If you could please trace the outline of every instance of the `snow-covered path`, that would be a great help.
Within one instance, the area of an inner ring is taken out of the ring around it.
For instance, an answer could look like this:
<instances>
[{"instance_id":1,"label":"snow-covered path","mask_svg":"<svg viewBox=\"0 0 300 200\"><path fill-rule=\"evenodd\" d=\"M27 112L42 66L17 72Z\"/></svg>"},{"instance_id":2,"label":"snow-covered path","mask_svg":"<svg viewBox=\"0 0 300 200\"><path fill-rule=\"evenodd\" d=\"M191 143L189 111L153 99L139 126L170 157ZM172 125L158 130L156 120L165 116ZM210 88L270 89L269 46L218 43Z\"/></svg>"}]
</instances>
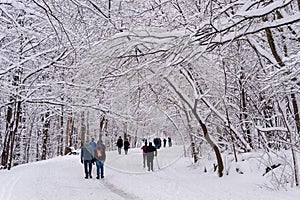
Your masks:
<instances>
[{"instance_id":1,"label":"snow-covered path","mask_svg":"<svg viewBox=\"0 0 300 200\"><path fill-rule=\"evenodd\" d=\"M100 196L104 199L119 199L118 194L114 194L114 192L110 192L104 184L95 179L91 180L87 180L83 178L82 166L78 159L73 156L68 157L61 157L46 161L32 164L25 166L17 167L10 172L6 171L1 172L0 200L58 200L62 199L69 200L85 200L96 199ZM12 173L14 177L11 177Z\"/></svg>"},{"instance_id":2,"label":"snow-covered path","mask_svg":"<svg viewBox=\"0 0 300 200\"><path fill-rule=\"evenodd\" d=\"M190 160L181 157L182 147L177 146L170 148L160 149L158 158L160 171L155 163L155 172L149 172L142 167L142 156L139 149L130 149L128 155L118 155L117 152L108 152L105 170L105 178L101 180L94 179L84 179L83 167L81 163L78 155L59 157L50 160L33 163L15 167L11 171L4 170L0 171L0 200L67 200L118 199L147 200L189 199L218 200L283 200L298 200L300 196L300 189L291 189L288 191L274 191L268 190L263 186L265 179L255 171L250 174L238 175L240 174L233 174L219 179L216 174L211 172L203 173L202 167L198 167L192 166ZM95 178L95 166L94 166L93 174Z\"/></svg>"}]
</instances>

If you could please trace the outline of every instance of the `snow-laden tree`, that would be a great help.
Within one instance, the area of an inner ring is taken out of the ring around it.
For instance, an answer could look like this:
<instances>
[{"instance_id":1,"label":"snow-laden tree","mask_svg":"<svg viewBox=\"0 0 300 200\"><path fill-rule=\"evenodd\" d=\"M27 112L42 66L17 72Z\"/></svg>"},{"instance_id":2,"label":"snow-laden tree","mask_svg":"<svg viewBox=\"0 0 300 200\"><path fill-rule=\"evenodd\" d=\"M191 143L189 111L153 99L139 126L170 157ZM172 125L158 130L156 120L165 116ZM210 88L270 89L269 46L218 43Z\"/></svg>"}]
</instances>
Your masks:
<instances>
[{"instance_id":1,"label":"snow-laden tree","mask_svg":"<svg viewBox=\"0 0 300 200\"><path fill-rule=\"evenodd\" d=\"M166 22L170 25L157 31L153 28L134 28L117 35L115 39L103 44L105 50L100 50L95 54L101 59L92 61L101 69L105 65L114 66L119 70L126 70L116 73L116 77L146 68L152 80L159 76L163 83L165 80L182 101L188 105L189 109L194 110L195 116L204 131L208 128L202 124L203 119L198 118L196 110L205 105L208 111L214 114L219 120L217 124L225 130L220 137L228 142L227 146L232 144L235 152L236 145L239 151L249 151L254 148L260 148L260 142L264 147L266 139L273 141L271 137L264 137L261 131L273 132L273 131L286 133L286 128L283 123L277 124L269 123L269 118L274 115L279 116L274 107L278 99L278 94L273 97L267 92L272 84L269 77L273 78L285 67L283 60L291 64L287 71L280 73L285 78L289 77L294 89L298 87L297 73L298 44L287 47L292 41L297 40L297 23L299 19L299 2L278 0L269 2L259 1L203 1L203 4L191 4L191 2L171 1L150 4L163 20L151 21L151 26L162 27ZM215 65L222 67L225 75L225 98L216 103L206 96L205 91L197 81L197 66L194 61L203 55L214 55ZM194 104L189 101L190 96L184 96L185 93L190 95L185 85L183 92L179 85L180 77L184 77L193 89L194 100L204 104ZM294 124L297 129L299 110L293 93L290 100L293 110L290 114L295 116ZM175 9L166 13L164 5L173 5ZM279 55L278 47L286 54ZM284 29L288 34L288 38L283 33ZM271 115L266 115L270 109Z\"/></svg>"},{"instance_id":2,"label":"snow-laden tree","mask_svg":"<svg viewBox=\"0 0 300 200\"><path fill-rule=\"evenodd\" d=\"M207 141L216 154L220 177L223 172L222 158L219 150L235 152L235 160L239 161L238 152L242 152L264 149L268 152L283 148L291 149L294 158L299 144L299 47L299 0L250 1L214 0L209 1L177 0L162 1L158 0L145 1L135 0L128 1L118 0L55 0L51 1L37 0L17 1L0 1L0 16L2 32L0 34L0 120L1 162L4 167L63 154L64 147L75 145L91 137L105 138L113 149L114 139L120 134L130 135L134 144L137 137L148 137L157 134L167 135L176 132L183 141L189 139L196 162L202 141ZM297 161L293 159L294 179L298 185Z\"/></svg>"},{"instance_id":3,"label":"snow-laden tree","mask_svg":"<svg viewBox=\"0 0 300 200\"><path fill-rule=\"evenodd\" d=\"M95 85L101 81L102 83L113 78L117 83L122 82L122 86L114 89L111 94L115 93L120 94L125 93L125 99L121 100L121 104L126 106L121 110L115 110L118 106L110 108L108 112L119 113L128 113L128 102L135 102L133 100L126 98L127 95L141 88L146 83L152 87L152 93L150 89L148 95L142 102L146 106L150 106L154 103L158 105L163 109L165 104L170 104L177 105L171 102L176 102L183 110L184 106L192 113L194 118L202 130L201 132L206 140L214 150L216 154L219 168L219 175L222 176L223 164L219 149L215 142L211 139L211 135L216 129L213 124L214 119L208 115L220 115L216 108L221 101L222 97L222 72L218 72L218 68L210 66L214 63L202 55L202 49L196 44L190 38L184 31L179 31L169 32L165 29L145 29L135 30L131 32L124 32L116 35L111 39L96 46L92 52L83 63L85 70L79 74L80 80L85 80ZM137 81L137 77L142 77L141 81ZM87 71L93 71L93 74L88 74ZM169 97L164 95L169 93Z\"/></svg>"},{"instance_id":4,"label":"snow-laden tree","mask_svg":"<svg viewBox=\"0 0 300 200\"><path fill-rule=\"evenodd\" d=\"M290 146L292 151L296 146L299 136L299 101L296 99L299 98L299 81L297 77L299 73L299 63L297 60L299 57L299 35L296 30L299 29L299 1L279 1L237 1L224 3L211 1L210 7L213 14L206 23L202 25L198 31L199 40L199 44L207 47L208 50L221 50L219 54L222 61L226 78L226 97L225 101L226 109L229 114L229 122L237 125L237 130L241 131L242 135L249 144L251 148L266 148L268 151L275 148L280 149L284 147ZM278 105L284 105L288 109L287 116L290 120L286 120ZM247 150L235 139L232 141L240 148ZM297 175L296 169L295 174L296 185L298 185ZM290 137L294 138L292 142L288 141ZM295 165L294 168L297 169L297 162L294 161Z\"/></svg>"}]
</instances>

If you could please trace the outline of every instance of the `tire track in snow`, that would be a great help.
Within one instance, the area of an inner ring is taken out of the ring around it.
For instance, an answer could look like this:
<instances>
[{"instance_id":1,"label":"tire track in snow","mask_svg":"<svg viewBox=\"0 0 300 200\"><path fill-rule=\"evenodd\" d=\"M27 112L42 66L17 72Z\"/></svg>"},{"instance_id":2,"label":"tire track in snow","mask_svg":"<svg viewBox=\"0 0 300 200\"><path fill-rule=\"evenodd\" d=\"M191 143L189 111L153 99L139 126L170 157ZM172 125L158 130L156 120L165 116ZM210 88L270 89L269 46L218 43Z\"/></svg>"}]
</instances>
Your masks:
<instances>
[{"instance_id":1,"label":"tire track in snow","mask_svg":"<svg viewBox=\"0 0 300 200\"><path fill-rule=\"evenodd\" d=\"M143 200L134 194L130 193L129 193L115 186L115 185L104 180L103 183L103 184L105 187L106 188L115 194L116 194L123 198L123 199L138 200Z\"/></svg>"}]
</instances>

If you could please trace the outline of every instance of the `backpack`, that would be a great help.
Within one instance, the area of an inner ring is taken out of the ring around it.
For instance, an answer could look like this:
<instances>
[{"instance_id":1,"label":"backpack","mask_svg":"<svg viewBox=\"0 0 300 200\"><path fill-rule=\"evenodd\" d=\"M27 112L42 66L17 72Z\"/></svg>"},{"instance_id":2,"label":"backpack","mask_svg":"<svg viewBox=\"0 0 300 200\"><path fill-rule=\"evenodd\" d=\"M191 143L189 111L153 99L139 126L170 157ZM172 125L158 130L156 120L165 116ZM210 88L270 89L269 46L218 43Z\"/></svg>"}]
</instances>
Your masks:
<instances>
[{"instance_id":1,"label":"backpack","mask_svg":"<svg viewBox=\"0 0 300 200\"><path fill-rule=\"evenodd\" d=\"M100 158L102 158L103 154L103 148L101 147L97 147L96 149L96 153L95 157Z\"/></svg>"},{"instance_id":2,"label":"backpack","mask_svg":"<svg viewBox=\"0 0 300 200\"><path fill-rule=\"evenodd\" d=\"M142 147L143 153L146 153L147 147L148 146L144 146Z\"/></svg>"}]
</instances>

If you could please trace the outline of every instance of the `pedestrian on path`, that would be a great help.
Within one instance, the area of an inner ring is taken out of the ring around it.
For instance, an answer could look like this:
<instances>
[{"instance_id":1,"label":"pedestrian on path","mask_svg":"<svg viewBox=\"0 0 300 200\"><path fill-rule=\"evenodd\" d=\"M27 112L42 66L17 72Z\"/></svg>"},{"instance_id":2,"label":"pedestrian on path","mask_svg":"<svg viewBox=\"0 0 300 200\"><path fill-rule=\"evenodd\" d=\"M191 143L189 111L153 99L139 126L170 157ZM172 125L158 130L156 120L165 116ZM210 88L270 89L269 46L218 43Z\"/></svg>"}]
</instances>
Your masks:
<instances>
[{"instance_id":1,"label":"pedestrian on path","mask_svg":"<svg viewBox=\"0 0 300 200\"><path fill-rule=\"evenodd\" d=\"M125 155L127 155L128 151L129 147L130 149L130 144L128 138L126 138L124 142L124 147Z\"/></svg>"},{"instance_id":2,"label":"pedestrian on path","mask_svg":"<svg viewBox=\"0 0 300 200\"><path fill-rule=\"evenodd\" d=\"M166 146L166 142L167 142L166 138L163 139L163 143L164 149Z\"/></svg>"},{"instance_id":3,"label":"pedestrian on path","mask_svg":"<svg viewBox=\"0 0 300 200\"><path fill-rule=\"evenodd\" d=\"M146 150L147 154L147 163L148 171L152 170L153 172L153 164L154 156L157 156L157 151L156 147L152 146L152 142L149 142L149 145Z\"/></svg>"},{"instance_id":4,"label":"pedestrian on path","mask_svg":"<svg viewBox=\"0 0 300 200\"><path fill-rule=\"evenodd\" d=\"M121 154L121 149L123 146L123 140L121 136L120 135L117 141L117 144L116 144L118 148L118 153Z\"/></svg>"},{"instance_id":5,"label":"pedestrian on path","mask_svg":"<svg viewBox=\"0 0 300 200\"><path fill-rule=\"evenodd\" d=\"M96 146L96 141L95 143L94 138L92 138L92 141L90 143L91 146L93 150L94 150Z\"/></svg>"},{"instance_id":6,"label":"pedestrian on path","mask_svg":"<svg viewBox=\"0 0 300 200\"><path fill-rule=\"evenodd\" d=\"M172 141L171 137L168 137L168 141L169 147L172 147Z\"/></svg>"},{"instance_id":7,"label":"pedestrian on path","mask_svg":"<svg viewBox=\"0 0 300 200\"><path fill-rule=\"evenodd\" d=\"M85 143L81 149L81 163L85 164L84 165L85 178L88 179L88 178L92 178L91 171L92 173L92 161L94 157L94 153L92 147L89 143Z\"/></svg>"},{"instance_id":8,"label":"pedestrian on path","mask_svg":"<svg viewBox=\"0 0 300 200\"><path fill-rule=\"evenodd\" d=\"M96 145L94 154L95 156L97 172L97 177L95 178L99 179L101 174L101 179L105 178L104 177L104 163L106 158L105 145L101 142L103 141L98 141Z\"/></svg>"},{"instance_id":9,"label":"pedestrian on path","mask_svg":"<svg viewBox=\"0 0 300 200\"><path fill-rule=\"evenodd\" d=\"M146 162L147 156L147 140L144 145L141 147L143 156L143 166L145 169L146 164L145 166Z\"/></svg>"}]
</instances>

